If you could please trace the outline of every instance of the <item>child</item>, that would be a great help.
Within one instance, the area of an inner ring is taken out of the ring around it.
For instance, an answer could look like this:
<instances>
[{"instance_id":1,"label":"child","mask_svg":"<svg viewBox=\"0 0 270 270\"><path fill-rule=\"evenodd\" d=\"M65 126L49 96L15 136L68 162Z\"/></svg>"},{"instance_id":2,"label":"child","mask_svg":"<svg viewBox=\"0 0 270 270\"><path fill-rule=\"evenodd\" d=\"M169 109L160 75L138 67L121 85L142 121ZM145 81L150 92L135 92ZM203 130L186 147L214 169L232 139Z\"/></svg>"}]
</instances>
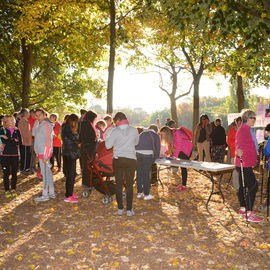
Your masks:
<instances>
[{"instance_id":1,"label":"child","mask_svg":"<svg viewBox=\"0 0 270 270\"><path fill-rule=\"evenodd\" d=\"M55 198L56 196L54 192L53 175L52 176L51 165L49 160L52 155L53 127L52 122L47 118L44 109L36 109L36 117L39 123L39 124L35 131L35 135L34 150L38 156L41 170L41 173L43 177L43 189L42 196L35 198L35 202L46 201L51 198Z\"/></svg>"},{"instance_id":2,"label":"child","mask_svg":"<svg viewBox=\"0 0 270 270\"><path fill-rule=\"evenodd\" d=\"M6 115L3 119L3 126L0 130L0 135L3 147L1 155L1 162L3 170L3 174L5 193L6 198L16 197L17 195L16 190L17 176L19 156L19 151L18 149L21 142L21 138L19 130L15 126L15 119L10 115ZM10 174L12 175L11 182L11 191L10 188L9 178Z\"/></svg>"},{"instance_id":3,"label":"child","mask_svg":"<svg viewBox=\"0 0 270 270\"><path fill-rule=\"evenodd\" d=\"M79 137L78 132L79 119L77 115L71 114L68 118L62 130L63 150L63 160L68 170L66 170L66 190L64 202L68 202L73 203L79 202L77 201L78 196L73 193L75 176L76 176L76 159L80 157L80 150L78 146L78 141Z\"/></svg>"},{"instance_id":4,"label":"child","mask_svg":"<svg viewBox=\"0 0 270 270\"><path fill-rule=\"evenodd\" d=\"M98 122L97 120L96 127L98 139L99 141L103 141L104 139L104 135L107 125L105 121L106 120L100 119Z\"/></svg>"},{"instance_id":5,"label":"child","mask_svg":"<svg viewBox=\"0 0 270 270\"><path fill-rule=\"evenodd\" d=\"M58 121L58 115L55 113L54 113L50 115L50 119L54 125L53 128L54 133L53 138L53 154L50 160L50 162L52 165L53 168L54 166L54 158L55 158L57 163L58 171L59 173L61 170L61 149L62 143L60 137L59 138L61 126L59 122Z\"/></svg>"}]
</instances>

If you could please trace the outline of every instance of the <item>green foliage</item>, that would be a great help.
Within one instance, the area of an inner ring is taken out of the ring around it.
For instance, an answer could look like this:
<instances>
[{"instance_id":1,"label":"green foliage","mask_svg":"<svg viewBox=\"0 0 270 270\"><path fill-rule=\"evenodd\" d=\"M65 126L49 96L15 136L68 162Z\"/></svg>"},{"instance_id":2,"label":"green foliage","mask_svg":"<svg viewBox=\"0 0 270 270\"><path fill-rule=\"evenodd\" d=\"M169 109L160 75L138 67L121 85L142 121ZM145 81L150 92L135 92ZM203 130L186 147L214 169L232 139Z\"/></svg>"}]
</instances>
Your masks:
<instances>
[{"instance_id":1,"label":"green foliage","mask_svg":"<svg viewBox=\"0 0 270 270\"><path fill-rule=\"evenodd\" d=\"M155 111L155 112L151 114L150 119L150 123L148 124L155 124L156 119L159 118L160 120L161 126L165 125L166 124L166 120L167 118L171 118L170 115L170 109L168 108L166 108L160 111Z\"/></svg>"}]
</instances>

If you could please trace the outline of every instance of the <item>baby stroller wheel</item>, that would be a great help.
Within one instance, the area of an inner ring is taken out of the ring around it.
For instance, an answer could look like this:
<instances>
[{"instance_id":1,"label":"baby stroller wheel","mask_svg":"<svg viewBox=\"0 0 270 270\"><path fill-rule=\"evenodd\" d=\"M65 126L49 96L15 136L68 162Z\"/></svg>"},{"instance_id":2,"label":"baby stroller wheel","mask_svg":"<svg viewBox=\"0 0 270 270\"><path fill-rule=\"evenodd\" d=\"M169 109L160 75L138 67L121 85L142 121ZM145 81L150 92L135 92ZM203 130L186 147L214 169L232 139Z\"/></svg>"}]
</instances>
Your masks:
<instances>
[{"instance_id":1,"label":"baby stroller wheel","mask_svg":"<svg viewBox=\"0 0 270 270\"><path fill-rule=\"evenodd\" d=\"M85 198L88 198L90 196L91 192L91 190L85 190L82 192L82 196Z\"/></svg>"},{"instance_id":2,"label":"baby stroller wheel","mask_svg":"<svg viewBox=\"0 0 270 270\"><path fill-rule=\"evenodd\" d=\"M126 196L126 191L123 191L122 194L122 196L125 200Z\"/></svg>"},{"instance_id":3,"label":"baby stroller wheel","mask_svg":"<svg viewBox=\"0 0 270 270\"><path fill-rule=\"evenodd\" d=\"M109 204L107 203L111 202L111 200L110 196L107 195L103 197L101 201L102 201L103 204Z\"/></svg>"}]
</instances>

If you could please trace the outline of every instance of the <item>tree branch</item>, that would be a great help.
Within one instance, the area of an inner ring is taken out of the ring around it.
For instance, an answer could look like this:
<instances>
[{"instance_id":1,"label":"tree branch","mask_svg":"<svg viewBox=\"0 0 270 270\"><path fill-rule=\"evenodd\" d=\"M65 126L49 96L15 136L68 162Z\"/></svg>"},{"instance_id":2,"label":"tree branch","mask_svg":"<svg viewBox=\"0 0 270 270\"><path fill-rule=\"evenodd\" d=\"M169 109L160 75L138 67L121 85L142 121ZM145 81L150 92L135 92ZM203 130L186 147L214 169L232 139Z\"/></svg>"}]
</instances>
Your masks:
<instances>
[{"instance_id":1,"label":"tree branch","mask_svg":"<svg viewBox=\"0 0 270 270\"><path fill-rule=\"evenodd\" d=\"M192 89L192 87L194 83L194 81L192 81L192 83L189 89L186 93L181 94L176 97L175 96L175 100L177 100L182 97L187 95L190 94L190 93Z\"/></svg>"},{"instance_id":2,"label":"tree branch","mask_svg":"<svg viewBox=\"0 0 270 270\"><path fill-rule=\"evenodd\" d=\"M265 23L270 24L270 18L266 17L262 18L262 13L257 10L249 8L246 5L239 3L239 0L237 3L237 11L241 12L242 11L243 11L249 14L254 17L262 19ZM265 5L265 7L267 10L268 11L269 6L268 2L266 7ZM264 1L264 5L265 3L267 1Z\"/></svg>"},{"instance_id":3,"label":"tree branch","mask_svg":"<svg viewBox=\"0 0 270 270\"><path fill-rule=\"evenodd\" d=\"M265 0L263 0L264 5L267 12L270 13L270 5L269 1Z\"/></svg>"},{"instance_id":4,"label":"tree branch","mask_svg":"<svg viewBox=\"0 0 270 270\"><path fill-rule=\"evenodd\" d=\"M161 73L159 72L160 79L160 83L159 88L163 91L169 96L170 96L170 93L164 88L163 87L163 79Z\"/></svg>"},{"instance_id":5,"label":"tree branch","mask_svg":"<svg viewBox=\"0 0 270 270\"><path fill-rule=\"evenodd\" d=\"M189 55L186 51L184 47L182 47L182 50L191 68L191 73L194 75L196 75L196 71L194 66Z\"/></svg>"}]
</instances>

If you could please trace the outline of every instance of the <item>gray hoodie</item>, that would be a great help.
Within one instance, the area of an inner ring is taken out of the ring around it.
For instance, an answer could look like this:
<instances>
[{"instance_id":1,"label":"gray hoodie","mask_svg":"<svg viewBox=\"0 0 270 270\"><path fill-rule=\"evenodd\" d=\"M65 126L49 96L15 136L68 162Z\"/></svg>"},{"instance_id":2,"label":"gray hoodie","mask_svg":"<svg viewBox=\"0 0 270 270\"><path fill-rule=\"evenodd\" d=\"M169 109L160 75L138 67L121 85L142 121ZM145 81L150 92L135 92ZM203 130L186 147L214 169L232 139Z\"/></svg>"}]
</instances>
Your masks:
<instances>
[{"instance_id":1,"label":"gray hoodie","mask_svg":"<svg viewBox=\"0 0 270 270\"><path fill-rule=\"evenodd\" d=\"M34 136L35 136L34 145L34 149L36 154L39 155L43 155L44 153L45 147L47 143L47 134L46 130L45 121L48 125L49 131L49 146L52 147L53 137L53 123L47 118L44 119L44 120L35 127ZM54 149L51 149L51 153L53 150Z\"/></svg>"},{"instance_id":2,"label":"gray hoodie","mask_svg":"<svg viewBox=\"0 0 270 270\"><path fill-rule=\"evenodd\" d=\"M139 141L139 137L137 129L134 127L124 124L113 129L109 137L105 139L105 144L107 149L114 147L113 152L113 156L116 157L123 157L137 160L136 159L135 147L138 143Z\"/></svg>"}]
</instances>

